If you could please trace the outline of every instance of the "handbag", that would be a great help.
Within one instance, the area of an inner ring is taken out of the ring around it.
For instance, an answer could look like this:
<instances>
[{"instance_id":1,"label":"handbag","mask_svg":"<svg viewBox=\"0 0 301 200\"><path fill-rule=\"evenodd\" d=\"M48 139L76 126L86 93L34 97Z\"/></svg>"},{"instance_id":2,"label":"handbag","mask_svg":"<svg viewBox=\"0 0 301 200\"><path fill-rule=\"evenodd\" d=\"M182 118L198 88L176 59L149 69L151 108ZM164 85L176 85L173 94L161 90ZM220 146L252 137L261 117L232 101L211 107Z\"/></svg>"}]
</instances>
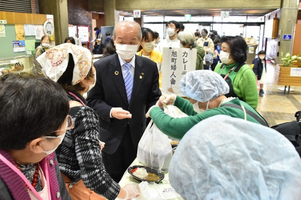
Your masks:
<instances>
[{"instance_id":1,"label":"handbag","mask_svg":"<svg viewBox=\"0 0 301 200\"><path fill-rule=\"evenodd\" d=\"M62 173L61 173L65 183L67 191L68 191L70 196L72 199L73 200L104 200L108 199L98 194L86 187L83 181L84 180L81 180L75 183L72 183L70 179L65 175Z\"/></svg>"}]
</instances>

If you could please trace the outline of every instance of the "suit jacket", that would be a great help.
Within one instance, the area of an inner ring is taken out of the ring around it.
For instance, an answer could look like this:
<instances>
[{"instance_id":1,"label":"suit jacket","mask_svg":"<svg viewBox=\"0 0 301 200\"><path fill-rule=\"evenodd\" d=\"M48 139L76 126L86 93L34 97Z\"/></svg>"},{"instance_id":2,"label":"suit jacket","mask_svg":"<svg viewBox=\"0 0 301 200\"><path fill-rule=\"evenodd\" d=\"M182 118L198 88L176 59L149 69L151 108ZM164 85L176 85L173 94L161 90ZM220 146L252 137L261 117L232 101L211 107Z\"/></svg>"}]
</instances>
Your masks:
<instances>
[{"instance_id":1,"label":"suit jacket","mask_svg":"<svg viewBox=\"0 0 301 200\"><path fill-rule=\"evenodd\" d=\"M115 152L119 145L128 125L131 135L133 143L136 148L146 126L146 121L145 114L150 107L156 103L161 94L159 87L158 79L159 75L156 63L147 58L144 58L136 55L135 64L134 81L130 105L127 100L125 87L120 63L117 54L113 54L98 61L94 64L96 71L97 80L95 85L88 94L88 105L94 109L98 114L100 118L100 139L106 143L105 148L102 150L110 155ZM125 119L121 120L113 118L110 118L110 111L112 107L121 107L126 110L130 111L132 115L132 119Z\"/></svg>"}]
</instances>

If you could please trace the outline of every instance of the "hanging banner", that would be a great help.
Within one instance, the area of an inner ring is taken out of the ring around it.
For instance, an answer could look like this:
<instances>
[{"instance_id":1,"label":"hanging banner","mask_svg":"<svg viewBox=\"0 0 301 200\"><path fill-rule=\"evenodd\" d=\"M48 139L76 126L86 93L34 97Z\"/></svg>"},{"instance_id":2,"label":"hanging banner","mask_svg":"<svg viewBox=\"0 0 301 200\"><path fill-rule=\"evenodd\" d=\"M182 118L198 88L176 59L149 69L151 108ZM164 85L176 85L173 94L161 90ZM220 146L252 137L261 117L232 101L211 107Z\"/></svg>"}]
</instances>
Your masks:
<instances>
[{"instance_id":1,"label":"hanging banner","mask_svg":"<svg viewBox=\"0 0 301 200\"><path fill-rule=\"evenodd\" d=\"M192 71L195 70L196 64L197 49L181 48L163 48L163 64L161 68L162 73L161 88L162 93L168 93L166 94L174 93L177 95L183 96L182 95L179 90L179 83L181 79L188 71Z\"/></svg>"}]
</instances>

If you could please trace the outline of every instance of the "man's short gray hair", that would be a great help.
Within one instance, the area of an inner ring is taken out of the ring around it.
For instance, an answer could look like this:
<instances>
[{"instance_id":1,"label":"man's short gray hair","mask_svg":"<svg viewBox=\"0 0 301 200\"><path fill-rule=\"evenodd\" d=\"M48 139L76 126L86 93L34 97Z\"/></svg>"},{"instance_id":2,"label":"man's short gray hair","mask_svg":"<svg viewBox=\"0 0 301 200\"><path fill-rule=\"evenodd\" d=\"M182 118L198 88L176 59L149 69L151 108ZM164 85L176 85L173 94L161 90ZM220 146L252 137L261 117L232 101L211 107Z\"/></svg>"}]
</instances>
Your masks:
<instances>
[{"instance_id":1,"label":"man's short gray hair","mask_svg":"<svg viewBox=\"0 0 301 200\"><path fill-rule=\"evenodd\" d=\"M113 38L115 41L116 37L116 29L120 26L126 26L130 28L130 26L132 26L137 27L137 28L139 32L138 38L140 41L142 37L142 33L140 25L137 22L133 21L121 21L117 23L114 28L113 33Z\"/></svg>"}]
</instances>

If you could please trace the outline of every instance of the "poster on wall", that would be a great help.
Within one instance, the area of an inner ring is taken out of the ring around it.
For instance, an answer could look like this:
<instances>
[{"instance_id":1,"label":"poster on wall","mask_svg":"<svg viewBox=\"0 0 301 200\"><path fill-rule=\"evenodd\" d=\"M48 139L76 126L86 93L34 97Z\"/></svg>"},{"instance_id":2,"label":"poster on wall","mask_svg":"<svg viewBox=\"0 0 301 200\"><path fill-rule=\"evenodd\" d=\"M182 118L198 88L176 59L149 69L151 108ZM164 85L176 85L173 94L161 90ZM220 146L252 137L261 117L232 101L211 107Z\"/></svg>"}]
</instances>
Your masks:
<instances>
[{"instance_id":1,"label":"poster on wall","mask_svg":"<svg viewBox=\"0 0 301 200\"><path fill-rule=\"evenodd\" d=\"M17 41L13 41L13 51L16 53L21 52L25 52L25 41L23 40L15 40Z\"/></svg>"},{"instance_id":2,"label":"poster on wall","mask_svg":"<svg viewBox=\"0 0 301 200\"><path fill-rule=\"evenodd\" d=\"M22 24L16 24L15 26L16 40L25 40L24 32L24 28Z\"/></svg>"},{"instance_id":3,"label":"poster on wall","mask_svg":"<svg viewBox=\"0 0 301 200\"><path fill-rule=\"evenodd\" d=\"M5 25L0 25L0 37L6 37L5 30Z\"/></svg>"},{"instance_id":4,"label":"poster on wall","mask_svg":"<svg viewBox=\"0 0 301 200\"><path fill-rule=\"evenodd\" d=\"M82 42L89 42L89 26L77 26L78 30L78 37L81 41Z\"/></svg>"},{"instance_id":5,"label":"poster on wall","mask_svg":"<svg viewBox=\"0 0 301 200\"><path fill-rule=\"evenodd\" d=\"M42 39L40 38L44 35L43 30L43 25L35 25L35 39L40 40Z\"/></svg>"},{"instance_id":6,"label":"poster on wall","mask_svg":"<svg viewBox=\"0 0 301 200\"><path fill-rule=\"evenodd\" d=\"M162 93L168 93L166 94L174 93L177 95L181 95L180 91L179 90L179 83L181 79L186 73L190 71L195 70L197 50L196 49L180 48L163 48L163 59L162 72L161 89Z\"/></svg>"},{"instance_id":7,"label":"poster on wall","mask_svg":"<svg viewBox=\"0 0 301 200\"><path fill-rule=\"evenodd\" d=\"M30 24L24 24L24 30L25 36L34 36L35 34L35 29L34 25Z\"/></svg>"},{"instance_id":8,"label":"poster on wall","mask_svg":"<svg viewBox=\"0 0 301 200\"><path fill-rule=\"evenodd\" d=\"M69 24L68 29L68 33L69 37L71 37L76 38L77 36L77 31L76 33L77 27L78 26L74 26Z\"/></svg>"}]
</instances>

